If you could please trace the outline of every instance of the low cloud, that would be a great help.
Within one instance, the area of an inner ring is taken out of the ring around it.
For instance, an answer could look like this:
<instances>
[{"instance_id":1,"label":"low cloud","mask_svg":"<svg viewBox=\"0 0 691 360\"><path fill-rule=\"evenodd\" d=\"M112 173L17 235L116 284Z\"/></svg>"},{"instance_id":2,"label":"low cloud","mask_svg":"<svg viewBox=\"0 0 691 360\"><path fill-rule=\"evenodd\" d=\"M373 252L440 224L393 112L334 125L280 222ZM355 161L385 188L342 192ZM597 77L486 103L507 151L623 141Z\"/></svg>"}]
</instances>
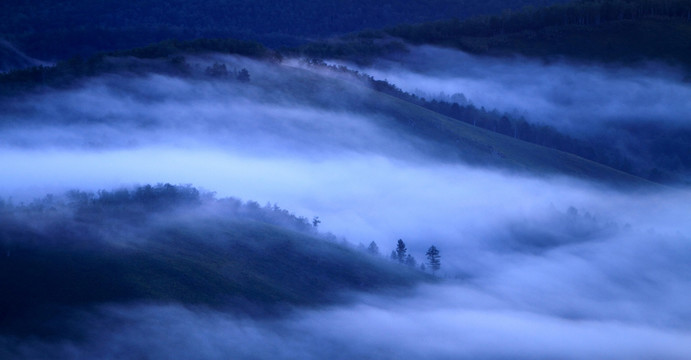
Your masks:
<instances>
[{"instance_id":1,"label":"low cloud","mask_svg":"<svg viewBox=\"0 0 691 360\"><path fill-rule=\"evenodd\" d=\"M192 359L242 358L247 359L325 359L375 358L390 359L492 359L501 358L524 359L544 358L583 359L685 359L691 355L687 345L690 338L688 332L616 321L566 319L509 309L500 302L472 290L451 286L430 286L420 289L420 295L403 299L380 297L373 299L363 299L361 305L296 312L289 318L277 320L253 320L200 309L188 309L175 306L155 306L113 307L102 309L98 315L86 315L80 322L90 330L87 338L78 342L44 342L33 340L17 343L5 338L5 355L27 358L70 358L92 358L113 359L139 357L154 358L182 357ZM119 319L112 322L103 319Z\"/></svg>"},{"instance_id":2,"label":"low cloud","mask_svg":"<svg viewBox=\"0 0 691 360\"><path fill-rule=\"evenodd\" d=\"M691 197L687 190L661 189L633 192L564 177L516 174L443 161L431 155L435 147L385 126L387 116L361 104L367 93L340 83L309 90L314 82L299 83L310 73L287 75L271 66L242 61L252 74L251 85L212 80L186 80L161 76L96 78L77 89L51 92L19 100L2 114L0 187L2 196L18 203L46 193L72 189L95 190L142 183L189 183L224 196L274 203L304 217L320 216L320 229L344 236L353 244L376 241L386 256L400 237L419 262L432 243L441 250L443 283L421 287L415 296L359 296L352 306L296 310L288 319L249 319L202 309L156 304L108 306L76 316L75 323L90 331L83 341L2 338L0 356L32 358L334 358L526 359L543 358L588 359L689 359L691 316L686 300L691 296L689 230L686 223ZM490 97L492 85L502 91L507 108L527 102L530 115L563 113L566 125L577 111L619 111L586 89L607 80L622 107L646 105L633 101L654 86L658 74L632 80L627 73L531 63L491 63L482 68L475 58L456 54L466 60L458 78L481 79L490 87L476 88L478 96L462 91L477 104ZM403 86L440 80L440 74L410 71L389 80ZM676 109L654 108L648 115L667 119L690 110L673 98ZM569 94L561 81L546 83L549 76L572 81L570 88L584 89L583 94ZM552 86L576 102L545 98ZM522 87L528 75L540 78L533 90ZM636 95L618 94L617 88L633 85ZM666 91L676 94L678 83L665 83ZM379 75L394 74L384 67Z\"/></svg>"},{"instance_id":3,"label":"low cloud","mask_svg":"<svg viewBox=\"0 0 691 360\"><path fill-rule=\"evenodd\" d=\"M495 58L470 55L459 51L428 46L412 47L409 53L393 60L382 60L369 67L360 69L378 78L386 79L409 92L417 92L437 98L442 93L448 96L458 93L462 94L476 106L525 116L528 120L554 126L569 133L586 135L604 131L611 125L624 125L641 122L663 122L668 126L688 127L682 120L691 114L691 106L687 100L691 95L691 88L684 82L681 70L658 64L643 64L633 67L620 67L559 61L548 63L520 57L507 58Z\"/></svg>"}]
</instances>

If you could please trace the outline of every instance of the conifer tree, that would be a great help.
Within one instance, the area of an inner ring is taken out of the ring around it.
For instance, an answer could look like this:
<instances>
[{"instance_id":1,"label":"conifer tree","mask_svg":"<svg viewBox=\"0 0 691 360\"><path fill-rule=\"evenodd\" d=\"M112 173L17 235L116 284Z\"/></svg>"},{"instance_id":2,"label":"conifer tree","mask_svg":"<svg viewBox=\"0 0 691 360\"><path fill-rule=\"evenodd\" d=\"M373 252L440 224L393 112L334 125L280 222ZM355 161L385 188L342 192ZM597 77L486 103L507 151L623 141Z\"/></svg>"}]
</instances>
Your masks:
<instances>
[{"instance_id":1,"label":"conifer tree","mask_svg":"<svg viewBox=\"0 0 691 360\"><path fill-rule=\"evenodd\" d=\"M369 245L367 249L370 254L375 255L379 255L379 248L377 244L373 241L369 244Z\"/></svg>"},{"instance_id":2,"label":"conifer tree","mask_svg":"<svg viewBox=\"0 0 691 360\"><path fill-rule=\"evenodd\" d=\"M400 238L397 242L397 246L395 251L396 255L396 259L401 263L404 263L406 258L407 250L405 243Z\"/></svg>"},{"instance_id":3,"label":"conifer tree","mask_svg":"<svg viewBox=\"0 0 691 360\"><path fill-rule=\"evenodd\" d=\"M428 260L428 263L434 274L437 270L439 270L441 265L440 262L440 258L439 251L433 244L428 250L426 253L426 256Z\"/></svg>"}]
</instances>

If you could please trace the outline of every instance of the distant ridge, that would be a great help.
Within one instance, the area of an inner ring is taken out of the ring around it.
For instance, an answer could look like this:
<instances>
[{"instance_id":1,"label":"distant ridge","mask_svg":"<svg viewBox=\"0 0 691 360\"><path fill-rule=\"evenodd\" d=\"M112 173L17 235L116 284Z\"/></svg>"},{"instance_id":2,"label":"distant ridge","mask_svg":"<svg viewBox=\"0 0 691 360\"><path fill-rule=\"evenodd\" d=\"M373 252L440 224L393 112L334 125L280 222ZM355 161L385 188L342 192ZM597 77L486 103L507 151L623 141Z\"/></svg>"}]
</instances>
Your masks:
<instances>
[{"instance_id":1,"label":"distant ridge","mask_svg":"<svg viewBox=\"0 0 691 360\"><path fill-rule=\"evenodd\" d=\"M87 0L38 0L28 1L2 0L0 4L0 34L31 56L48 60L62 60L76 55L88 56L97 52L127 49L170 39L185 40L226 37L257 41L270 47L293 46L325 37L370 29L376 29L404 23L416 23L453 17L460 18L499 12L507 8L516 9L526 5L546 5L562 0L500 0L486 1L464 0L352 0L344 1L326 0L322 1L302 0L210 0L200 1L178 0L95 1Z\"/></svg>"},{"instance_id":2,"label":"distant ridge","mask_svg":"<svg viewBox=\"0 0 691 360\"><path fill-rule=\"evenodd\" d=\"M543 58L566 57L575 59L624 63L630 63L651 60L663 61L691 68L691 0L659 1L637 0L583 0L541 8L530 8L517 12L507 12L501 15L479 17L463 21L455 20L441 21L415 25L403 25L390 29L385 32L415 44L432 44L452 47L475 54L501 55L517 54Z\"/></svg>"}]
</instances>

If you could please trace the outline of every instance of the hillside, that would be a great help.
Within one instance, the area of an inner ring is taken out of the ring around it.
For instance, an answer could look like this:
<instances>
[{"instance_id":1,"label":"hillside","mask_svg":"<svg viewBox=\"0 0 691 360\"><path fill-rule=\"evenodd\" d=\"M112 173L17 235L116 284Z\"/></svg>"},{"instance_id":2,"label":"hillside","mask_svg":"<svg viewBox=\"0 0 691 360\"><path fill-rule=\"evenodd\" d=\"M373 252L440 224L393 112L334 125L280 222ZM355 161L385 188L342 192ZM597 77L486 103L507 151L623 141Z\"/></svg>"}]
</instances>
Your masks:
<instances>
[{"instance_id":1,"label":"hillside","mask_svg":"<svg viewBox=\"0 0 691 360\"><path fill-rule=\"evenodd\" d=\"M389 89L392 85L380 80L363 81L363 76L352 77L350 72L332 68L327 70L320 65L306 68L285 68L281 70L311 90L305 92L301 86L290 92L301 102L332 97L329 101L320 100L320 106L331 107L346 107L368 115L379 126L395 133L402 138L410 137L412 145L419 151L450 162L464 162L542 176L563 175L621 186L651 186L653 182L566 152L528 142L472 124L471 118L453 118L419 105L400 93ZM470 116L488 118L497 116L483 109Z\"/></svg>"},{"instance_id":2,"label":"hillside","mask_svg":"<svg viewBox=\"0 0 691 360\"><path fill-rule=\"evenodd\" d=\"M256 79L246 86L259 90L255 101L264 97L289 100L293 106L307 106L332 111L345 111L365 115L379 127L411 139L418 139L408 144L422 152L453 161L461 161L531 173L554 174L596 179L617 184L648 184L645 180L565 152L519 140L507 132L501 133L489 130L502 116L495 113L470 107L455 118L430 110L428 104L391 90L396 88L384 81L365 81L360 77L319 66L296 67L278 62L275 53L249 43L226 40L220 42L200 41L185 43L163 43L150 47L95 57L79 62L65 62L51 68L44 67L12 72L0 78L0 92L9 95L3 100L14 104L7 109L23 112L13 98L24 92L30 94L35 91L50 93L51 89L68 89L74 86L79 87L83 80L106 74L125 74L136 77L157 73L203 83L214 80L200 63L189 62L181 55L188 55L194 49L217 51L228 48L228 53L255 54L259 59L250 71ZM558 148L565 144L561 139L551 146ZM61 120L50 118L50 125L56 125ZM44 117L38 117L41 122L49 121ZM476 118L481 122L472 126ZM128 123L134 119L122 119ZM141 126L135 122L131 126Z\"/></svg>"},{"instance_id":3,"label":"hillside","mask_svg":"<svg viewBox=\"0 0 691 360\"><path fill-rule=\"evenodd\" d=\"M72 192L65 197L50 196L25 205L2 204L0 222L0 291L5 295L0 300L0 332L17 334L43 332L50 336L58 324L74 310L84 310L103 304L149 302L204 306L258 315L275 314L296 305L314 305L344 301L340 293L350 291L374 291L409 286L424 279L423 274L338 244L317 232L309 222L275 206L262 207L253 202L244 203L233 198L215 199L190 187L165 185L139 187L132 190L101 191L97 194Z\"/></svg>"},{"instance_id":4,"label":"hillside","mask_svg":"<svg viewBox=\"0 0 691 360\"><path fill-rule=\"evenodd\" d=\"M590 66L612 73L623 70L642 75L659 71L668 82L683 89L691 78L691 1L587 0L511 12L462 20L457 19L410 25L403 25L380 31L369 31L305 45L294 52L313 59L337 59L358 64L365 68L383 59L397 61L405 68L406 50L412 45L431 45L459 50L479 57L488 56L490 61L538 62L545 66ZM618 120L602 125L608 130L597 134L580 134L561 132L547 121L531 118L529 110L526 119L497 118L484 128L507 134L509 128L530 127L523 137L516 130L517 138L574 154L656 182L688 184L691 159L688 140L691 136L691 129L686 121L663 121L661 116L633 115L646 118L635 124L627 124L629 115L622 112L611 115ZM463 117L455 104L437 104L425 105L433 110L455 118ZM679 119L686 119L690 113L682 110ZM545 136L535 136L535 132L544 132ZM647 94L645 98L653 98L656 94ZM425 49L413 48L412 53ZM507 125L501 130L501 120Z\"/></svg>"},{"instance_id":5,"label":"hillside","mask_svg":"<svg viewBox=\"0 0 691 360\"><path fill-rule=\"evenodd\" d=\"M335 86L344 79L357 87L367 87L372 94L358 106L393 121L380 126L402 131L425 141L430 141L445 148L435 151L435 156L449 159L516 170L527 173L560 174L587 179L595 179L611 183L648 185L659 180L646 176L643 169L633 169L630 163L636 160L625 156L606 144L579 140L546 125L527 123L524 118L518 119L508 114L473 106L434 100L430 101L405 92L385 80L378 80L368 75L339 66L329 66L318 62L312 67L323 74L324 69L330 77L329 81ZM339 96L347 103L346 90L340 89ZM315 83L324 81L314 78Z\"/></svg>"},{"instance_id":6,"label":"hillside","mask_svg":"<svg viewBox=\"0 0 691 360\"><path fill-rule=\"evenodd\" d=\"M210 0L200 1L172 0L164 1L142 0L123 2L106 0L94 1L56 1L50 0L30 1L9 0L0 2L0 35L31 56L44 60L60 60L76 55L88 56L96 52L130 48L169 39L188 40L200 38L231 37L254 40L273 47L299 44L316 38L373 28L380 28L405 23L415 23L443 19L450 17L464 18L475 15L495 13L509 8L516 9L529 4L542 5L556 2L553 0L497 0L481 2L467 0L397 1L386 0L370 1L320 1L294 0L277 2L268 0Z\"/></svg>"},{"instance_id":7,"label":"hillside","mask_svg":"<svg viewBox=\"0 0 691 360\"><path fill-rule=\"evenodd\" d=\"M595 180L607 184L621 186L650 186L654 183L638 177L568 153L523 141L491 131L442 115L406 101L401 100L385 94L378 93L372 97L381 111L396 119L399 126L409 132L426 140L430 140L445 146L446 151L438 156L454 158L476 164L512 170L527 174L562 175L588 180Z\"/></svg>"}]
</instances>

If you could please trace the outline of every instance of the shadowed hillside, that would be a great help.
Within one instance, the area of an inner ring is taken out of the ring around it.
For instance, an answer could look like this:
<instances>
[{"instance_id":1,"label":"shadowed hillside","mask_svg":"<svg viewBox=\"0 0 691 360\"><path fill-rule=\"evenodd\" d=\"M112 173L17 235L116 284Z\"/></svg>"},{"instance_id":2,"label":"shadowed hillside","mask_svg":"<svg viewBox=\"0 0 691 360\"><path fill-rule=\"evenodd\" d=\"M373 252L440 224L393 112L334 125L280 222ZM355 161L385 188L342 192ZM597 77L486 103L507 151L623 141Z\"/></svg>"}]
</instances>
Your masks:
<instances>
[{"instance_id":1,"label":"shadowed hillside","mask_svg":"<svg viewBox=\"0 0 691 360\"><path fill-rule=\"evenodd\" d=\"M11 295L1 298L0 331L14 333L52 332L51 321L78 309L87 309L101 304L147 302L199 305L260 315L276 313L293 305L313 305L343 301L339 293L346 291L372 291L411 285L423 279L422 274L355 251L319 233L310 222L275 206L261 206L253 202L244 203L233 198L215 199L192 188L168 184L93 194L74 191L63 198L50 196L26 205L13 206L5 203L0 210L0 245L3 255L0 259L0 292Z\"/></svg>"}]
</instances>

